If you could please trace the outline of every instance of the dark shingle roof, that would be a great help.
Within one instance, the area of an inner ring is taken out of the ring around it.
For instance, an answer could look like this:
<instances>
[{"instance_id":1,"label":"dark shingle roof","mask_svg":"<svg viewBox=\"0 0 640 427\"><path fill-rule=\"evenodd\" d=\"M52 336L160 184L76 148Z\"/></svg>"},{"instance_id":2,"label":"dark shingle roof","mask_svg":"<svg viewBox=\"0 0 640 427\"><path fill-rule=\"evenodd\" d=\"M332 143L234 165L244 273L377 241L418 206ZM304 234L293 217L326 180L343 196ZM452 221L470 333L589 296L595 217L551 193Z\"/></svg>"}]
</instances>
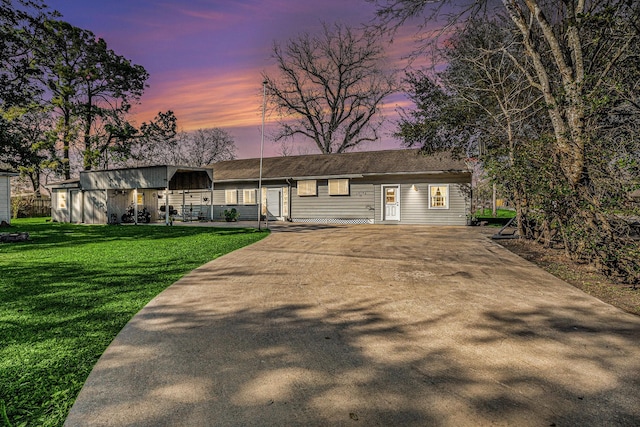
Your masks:
<instances>
[{"instance_id":1,"label":"dark shingle roof","mask_svg":"<svg viewBox=\"0 0 640 427\"><path fill-rule=\"evenodd\" d=\"M417 150L388 150L384 151L353 152L339 154L272 157L263 159L263 179L275 179L313 177L397 174L406 174L448 172L467 172L468 169L463 160L457 160L446 154L424 155ZM223 161L213 164L215 181L250 180L257 180L259 175L259 159L244 159L240 160Z\"/></svg>"}]
</instances>

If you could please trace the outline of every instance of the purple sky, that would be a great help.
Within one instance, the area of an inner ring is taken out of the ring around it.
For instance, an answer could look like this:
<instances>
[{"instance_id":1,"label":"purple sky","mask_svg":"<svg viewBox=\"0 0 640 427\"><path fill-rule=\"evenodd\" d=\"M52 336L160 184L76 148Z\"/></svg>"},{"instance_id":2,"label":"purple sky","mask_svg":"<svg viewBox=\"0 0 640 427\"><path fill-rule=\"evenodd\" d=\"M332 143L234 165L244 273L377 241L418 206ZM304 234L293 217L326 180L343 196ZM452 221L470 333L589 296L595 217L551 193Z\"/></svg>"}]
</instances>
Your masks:
<instances>
[{"instance_id":1,"label":"purple sky","mask_svg":"<svg viewBox=\"0 0 640 427\"><path fill-rule=\"evenodd\" d=\"M258 157L260 152L260 132L262 95L261 72L272 70L271 47L274 40L283 42L303 31L315 32L321 28L321 21L358 25L374 18L374 6L362 0L160 0L45 0L48 6L62 13L62 19L79 27L90 30L107 41L108 46L117 53L144 67L150 73L149 86L134 114L137 122L148 121L160 111L174 110L181 130L214 127L223 128L234 136L239 158ZM411 48L409 37L397 39L388 51L389 58L399 67L405 66L402 58ZM401 144L388 136L393 127L390 123L382 140L365 146L368 150L398 148ZM386 100L386 118L396 119L395 107L407 101L400 94ZM279 155L280 146L265 138L265 156ZM300 147L301 152L316 151L312 142Z\"/></svg>"}]
</instances>

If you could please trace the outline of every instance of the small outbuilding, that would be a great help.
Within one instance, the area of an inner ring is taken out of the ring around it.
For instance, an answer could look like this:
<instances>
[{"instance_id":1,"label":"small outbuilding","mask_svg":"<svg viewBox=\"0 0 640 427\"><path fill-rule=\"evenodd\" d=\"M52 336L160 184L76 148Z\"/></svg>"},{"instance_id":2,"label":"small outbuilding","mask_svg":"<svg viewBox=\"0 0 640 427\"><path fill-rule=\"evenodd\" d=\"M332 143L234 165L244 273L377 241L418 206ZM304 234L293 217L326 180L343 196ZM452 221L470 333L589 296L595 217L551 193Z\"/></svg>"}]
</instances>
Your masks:
<instances>
[{"instance_id":1,"label":"small outbuilding","mask_svg":"<svg viewBox=\"0 0 640 427\"><path fill-rule=\"evenodd\" d=\"M63 181L48 186L52 194L52 221L62 222L96 224L116 224L122 222L142 222L163 220L168 223L173 216L193 215L193 205L189 208L186 204L185 198L188 193L195 192L208 202L198 206L197 216L202 219L213 219L211 205L213 186L213 168L202 168L162 165L156 166L80 172L79 179ZM169 196L175 196L183 202L178 206L169 205Z\"/></svg>"},{"instance_id":2,"label":"small outbuilding","mask_svg":"<svg viewBox=\"0 0 640 427\"><path fill-rule=\"evenodd\" d=\"M214 219L223 219L225 210L235 209L243 220L257 220L260 202L263 216L268 215L269 220L286 220L294 222L388 224L466 225L470 210L471 172L463 160L454 158L448 154L425 155L418 150L386 150L323 155L311 155L264 158L262 162L261 194L257 195L260 184L260 159L247 159L218 162L213 165L215 184L213 197Z\"/></svg>"},{"instance_id":3,"label":"small outbuilding","mask_svg":"<svg viewBox=\"0 0 640 427\"><path fill-rule=\"evenodd\" d=\"M10 178L19 174L11 171L5 170L0 170L0 224L4 222L10 225L11 219L11 187Z\"/></svg>"}]
</instances>

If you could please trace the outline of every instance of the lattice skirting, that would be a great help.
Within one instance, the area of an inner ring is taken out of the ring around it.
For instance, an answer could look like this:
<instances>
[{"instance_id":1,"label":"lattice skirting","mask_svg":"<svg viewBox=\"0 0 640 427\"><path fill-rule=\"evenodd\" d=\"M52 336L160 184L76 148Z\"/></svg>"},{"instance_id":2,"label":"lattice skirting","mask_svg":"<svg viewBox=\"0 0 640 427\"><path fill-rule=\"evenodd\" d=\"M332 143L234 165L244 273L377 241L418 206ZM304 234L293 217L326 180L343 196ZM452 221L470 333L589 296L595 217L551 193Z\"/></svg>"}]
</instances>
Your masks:
<instances>
[{"instance_id":1,"label":"lattice skirting","mask_svg":"<svg viewBox=\"0 0 640 427\"><path fill-rule=\"evenodd\" d=\"M311 223L334 224L374 224L374 220L365 218L344 219L338 218L292 218L292 222L303 223Z\"/></svg>"}]
</instances>

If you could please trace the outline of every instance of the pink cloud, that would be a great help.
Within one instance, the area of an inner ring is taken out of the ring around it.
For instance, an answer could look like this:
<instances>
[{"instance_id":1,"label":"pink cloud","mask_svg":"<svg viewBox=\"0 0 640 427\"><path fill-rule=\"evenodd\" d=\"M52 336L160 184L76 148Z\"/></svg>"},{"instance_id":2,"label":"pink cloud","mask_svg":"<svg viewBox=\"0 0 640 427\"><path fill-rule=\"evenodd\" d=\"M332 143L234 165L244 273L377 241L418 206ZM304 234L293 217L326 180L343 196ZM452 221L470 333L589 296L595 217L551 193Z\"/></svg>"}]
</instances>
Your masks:
<instances>
[{"instance_id":1,"label":"pink cloud","mask_svg":"<svg viewBox=\"0 0 640 427\"><path fill-rule=\"evenodd\" d=\"M211 127L220 127L238 132L237 144L247 146L240 151L256 156L261 118L262 88L261 72L272 66L270 61L271 45L274 40L283 42L303 31L315 32L323 21L330 23L337 20L355 26L373 19L374 6L363 0L326 0L319 2L292 0L197 0L186 2L174 0L111 0L107 2L79 2L73 5L63 0L48 0L67 17L69 12L72 24L91 30L104 39L115 52L146 68L150 74L149 87L135 110L135 118L138 123L150 120L160 111L173 110L176 114L180 128L186 130ZM398 70L405 66L415 29L403 29L388 50L389 63ZM396 108L410 105L403 95L395 95L388 98L383 109L384 115L391 120L397 117ZM390 145L398 144L387 137L393 130L390 123L384 137ZM308 143L303 141L299 144L308 150ZM271 126L272 120L268 118L267 127ZM386 146L387 142L381 141L378 145Z\"/></svg>"}]
</instances>

